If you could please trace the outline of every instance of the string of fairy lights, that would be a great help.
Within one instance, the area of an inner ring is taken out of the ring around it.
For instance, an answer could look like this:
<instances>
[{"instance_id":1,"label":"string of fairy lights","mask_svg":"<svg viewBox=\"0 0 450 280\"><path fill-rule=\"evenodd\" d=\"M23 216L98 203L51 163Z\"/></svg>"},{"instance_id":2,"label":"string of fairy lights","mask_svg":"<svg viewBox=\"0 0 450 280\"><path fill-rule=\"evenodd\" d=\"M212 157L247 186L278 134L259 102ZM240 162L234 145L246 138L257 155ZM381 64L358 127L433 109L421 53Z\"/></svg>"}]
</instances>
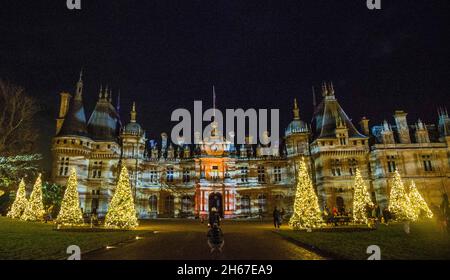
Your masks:
<instances>
[{"instance_id":1,"label":"string of fairy lights","mask_svg":"<svg viewBox=\"0 0 450 280\"><path fill-rule=\"evenodd\" d=\"M356 172L354 185L353 206L353 222L363 224L368 224L367 209L368 206L372 207L373 206L368 189L364 181L359 169L357 169Z\"/></svg>"},{"instance_id":2,"label":"string of fairy lights","mask_svg":"<svg viewBox=\"0 0 450 280\"><path fill-rule=\"evenodd\" d=\"M319 205L318 198L305 159L301 159L298 164L296 187L293 210L293 214L290 219L289 224L294 230L321 228L325 225ZM395 221L417 221L421 216L432 218L433 214L417 188L414 181L411 181L408 192L406 189L399 172L397 170L393 176L390 193L388 209L393 214ZM127 168L123 166L121 170L114 194L105 217L105 228L132 229L138 226L138 221ZM25 181L21 180L19 184L15 199L7 216L11 218L20 219L26 221L44 221L44 211L41 175L39 174L35 182L29 199L26 198ZM64 196L61 203L61 207L55 223L65 226L79 226L84 224L82 211L80 205L76 169L72 167L70 175L67 181ZM354 179L353 192L353 206L352 213L354 224L368 224L367 206L373 206L368 189L358 168Z\"/></svg>"}]
</instances>

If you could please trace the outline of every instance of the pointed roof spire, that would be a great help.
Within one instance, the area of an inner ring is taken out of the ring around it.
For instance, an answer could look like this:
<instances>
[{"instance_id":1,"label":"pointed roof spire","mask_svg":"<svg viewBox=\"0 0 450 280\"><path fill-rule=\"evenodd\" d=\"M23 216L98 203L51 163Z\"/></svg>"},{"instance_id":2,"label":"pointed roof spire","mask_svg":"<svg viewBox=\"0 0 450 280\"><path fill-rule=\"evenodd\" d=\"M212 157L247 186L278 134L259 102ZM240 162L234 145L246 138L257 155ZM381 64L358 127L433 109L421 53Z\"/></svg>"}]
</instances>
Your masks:
<instances>
[{"instance_id":1,"label":"pointed roof spire","mask_svg":"<svg viewBox=\"0 0 450 280\"><path fill-rule=\"evenodd\" d=\"M117 99L116 110L119 115L120 109L120 90L119 88Z\"/></svg>"},{"instance_id":2,"label":"pointed roof spire","mask_svg":"<svg viewBox=\"0 0 450 280\"><path fill-rule=\"evenodd\" d=\"M216 101L215 87L213 84L213 106L214 112L213 110L214 117L214 121L216 117L215 113L216 105L216 103L215 105Z\"/></svg>"},{"instance_id":3,"label":"pointed roof spire","mask_svg":"<svg viewBox=\"0 0 450 280\"><path fill-rule=\"evenodd\" d=\"M295 120L299 120L300 118L299 114L299 110L297 102L297 100L298 99L294 98L294 107L293 111L294 117Z\"/></svg>"},{"instance_id":4,"label":"pointed roof spire","mask_svg":"<svg viewBox=\"0 0 450 280\"><path fill-rule=\"evenodd\" d=\"M316 99L315 89L313 85L312 88L313 102L313 106L315 110L317 104Z\"/></svg>"},{"instance_id":5,"label":"pointed roof spire","mask_svg":"<svg viewBox=\"0 0 450 280\"><path fill-rule=\"evenodd\" d=\"M102 99L103 97L103 88L101 83L99 93L99 99Z\"/></svg>"},{"instance_id":6,"label":"pointed roof spire","mask_svg":"<svg viewBox=\"0 0 450 280\"><path fill-rule=\"evenodd\" d=\"M76 82L76 87L75 98L73 99L80 100L78 101L82 100L82 92L83 88L82 75L82 70L81 68L79 79L77 83Z\"/></svg>"},{"instance_id":7,"label":"pointed roof spire","mask_svg":"<svg viewBox=\"0 0 450 280\"><path fill-rule=\"evenodd\" d=\"M132 109L130 113L130 122L134 122L132 123L136 122L136 107L135 102L133 102Z\"/></svg>"},{"instance_id":8,"label":"pointed roof spire","mask_svg":"<svg viewBox=\"0 0 450 280\"><path fill-rule=\"evenodd\" d=\"M324 80L322 83L322 96L324 97L328 96L328 91L327 86Z\"/></svg>"},{"instance_id":9,"label":"pointed roof spire","mask_svg":"<svg viewBox=\"0 0 450 280\"><path fill-rule=\"evenodd\" d=\"M334 88L333 83L331 80L329 87L329 94L334 96Z\"/></svg>"},{"instance_id":10,"label":"pointed roof spire","mask_svg":"<svg viewBox=\"0 0 450 280\"><path fill-rule=\"evenodd\" d=\"M107 84L104 92L104 99L107 100L108 98L108 86Z\"/></svg>"},{"instance_id":11,"label":"pointed roof spire","mask_svg":"<svg viewBox=\"0 0 450 280\"><path fill-rule=\"evenodd\" d=\"M108 99L109 103L112 103L112 87L109 92L109 101Z\"/></svg>"}]
</instances>

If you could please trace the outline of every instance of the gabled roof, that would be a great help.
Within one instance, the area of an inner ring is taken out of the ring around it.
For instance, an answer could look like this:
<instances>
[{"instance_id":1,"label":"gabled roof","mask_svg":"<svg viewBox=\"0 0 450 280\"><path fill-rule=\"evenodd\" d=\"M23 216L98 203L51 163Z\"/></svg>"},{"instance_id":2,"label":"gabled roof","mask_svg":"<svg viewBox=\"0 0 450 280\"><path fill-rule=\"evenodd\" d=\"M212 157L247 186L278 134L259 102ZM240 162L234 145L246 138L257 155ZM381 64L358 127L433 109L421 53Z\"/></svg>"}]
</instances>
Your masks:
<instances>
[{"instance_id":1,"label":"gabled roof","mask_svg":"<svg viewBox=\"0 0 450 280\"><path fill-rule=\"evenodd\" d=\"M80 136L89 137L86 125L86 117L84 108L81 96L77 94L71 101L69 105L69 108L60 131L59 130L58 136Z\"/></svg>"},{"instance_id":2,"label":"gabled roof","mask_svg":"<svg viewBox=\"0 0 450 280\"><path fill-rule=\"evenodd\" d=\"M350 119L340 105L334 95L334 91L332 87L328 88L325 88L323 93L324 97L322 101L318 106L315 111L313 119L314 125L314 139L323 138L336 138L336 129L339 123L343 124L348 130L348 138L366 138L368 137L359 132L353 124Z\"/></svg>"},{"instance_id":3,"label":"gabled roof","mask_svg":"<svg viewBox=\"0 0 450 280\"><path fill-rule=\"evenodd\" d=\"M115 108L107 98L106 96L104 97L100 96L100 98L95 107L94 111L89 119L87 128L90 135L93 140L108 141L117 141L118 135L120 128L120 119Z\"/></svg>"}]
</instances>

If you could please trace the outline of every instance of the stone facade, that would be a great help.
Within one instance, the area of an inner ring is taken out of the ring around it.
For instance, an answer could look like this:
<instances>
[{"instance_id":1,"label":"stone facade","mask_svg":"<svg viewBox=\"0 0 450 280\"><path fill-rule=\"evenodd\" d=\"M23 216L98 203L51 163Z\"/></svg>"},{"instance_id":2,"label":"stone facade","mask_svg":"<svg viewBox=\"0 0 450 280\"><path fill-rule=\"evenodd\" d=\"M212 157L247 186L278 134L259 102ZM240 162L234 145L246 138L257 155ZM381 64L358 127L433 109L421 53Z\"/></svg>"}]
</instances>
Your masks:
<instances>
[{"instance_id":1,"label":"stone facade","mask_svg":"<svg viewBox=\"0 0 450 280\"><path fill-rule=\"evenodd\" d=\"M100 88L99 99L90 117L87 121L82 100L83 84L81 74L74 95L65 92L61 93L60 109L56 124L56 133L52 143L53 164L52 178L55 183L65 185L71 167L76 167L78 173L80 198L83 211L87 213L96 212L101 216L105 214L113 194L119 167L124 164L128 168L139 218L174 217L188 217L207 215L212 207L216 208L226 217L247 217L270 213L275 206L290 211L295 191L296 166L299 159L306 158L310 164L311 173L316 186L321 206L339 206L348 209L352 206L352 184L356 168L360 169L370 188L373 200L386 207L393 170L397 168L405 179L414 179L419 189L429 203L438 204L443 192L449 192L450 119L445 111L440 110L438 127L424 124L419 120L413 127L406 123L406 113L399 111L395 113L395 125L384 124L370 128L366 117L361 120L361 132L357 129L340 106L336 98L332 84L322 86L322 101L316 107L313 122L311 126L301 120L298 104L294 102L293 119L286 129L282 145L272 156L261 156L260 145L235 145L214 134L197 145L176 145L170 142L166 134L162 133L160 142L146 140L145 130L137 123L137 113L133 104L128 125L123 125L117 109L112 104L111 92Z\"/></svg>"}]
</instances>

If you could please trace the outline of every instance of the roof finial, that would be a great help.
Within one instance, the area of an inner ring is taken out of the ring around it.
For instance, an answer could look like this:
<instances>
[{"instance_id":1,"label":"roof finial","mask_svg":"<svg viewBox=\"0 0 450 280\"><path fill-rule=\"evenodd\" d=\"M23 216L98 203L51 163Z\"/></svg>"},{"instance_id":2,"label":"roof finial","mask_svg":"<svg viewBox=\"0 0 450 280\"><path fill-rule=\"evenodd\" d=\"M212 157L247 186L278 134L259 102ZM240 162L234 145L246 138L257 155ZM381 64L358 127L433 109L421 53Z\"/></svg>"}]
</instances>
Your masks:
<instances>
[{"instance_id":1,"label":"roof finial","mask_svg":"<svg viewBox=\"0 0 450 280\"><path fill-rule=\"evenodd\" d=\"M99 95L99 99L102 99L102 95L103 93L102 90L103 92L102 84L100 86Z\"/></svg>"},{"instance_id":2,"label":"roof finial","mask_svg":"<svg viewBox=\"0 0 450 280\"><path fill-rule=\"evenodd\" d=\"M109 100L108 100L111 104L112 102L112 87L109 92Z\"/></svg>"},{"instance_id":3,"label":"roof finial","mask_svg":"<svg viewBox=\"0 0 450 280\"><path fill-rule=\"evenodd\" d=\"M334 95L334 88L333 83L331 80L330 84L329 88L330 86L329 91L330 95Z\"/></svg>"},{"instance_id":4,"label":"roof finial","mask_svg":"<svg viewBox=\"0 0 450 280\"><path fill-rule=\"evenodd\" d=\"M324 80L322 83L322 96L325 97L328 95L328 91L327 86Z\"/></svg>"},{"instance_id":5,"label":"roof finial","mask_svg":"<svg viewBox=\"0 0 450 280\"><path fill-rule=\"evenodd\" d=\"M104 99L107 100L108 98L108 86L107 84L104 92Z\"/></svg>"},{"instance_id":6,"label":"roof finial","mask_svg":"<svg viewBox=\"0 0 450 280\"><path fill-rule=\"evenodd\" d=\"M119 89L117 99L116 110L119 114L120 108L120 89Z\"/></svg>"},{"instance_id":7,"label":"roof finial","mask_svg":"<svg viewBox=\"0 0 450 280\"><path fill-rule=\"evenodd\" d=\"M75 99L77 100L81 100L82 98L82 91L83 87L82 76L82 68L80 72L79 80L76 85Z\"/></svg>"},{"instance_id":8,"label":"roof finial","mask_svg":"<svg viewBox=\"0 0 450 280\"><path fill-rule=\"evenodd\" d=\"M317 104L316 101L315 89L314 86L312 86L312 90L313 100L313 104L314 110Z\"/></svg>"},{"instance_id":9,"label":"roof finial","mask_svg":"<svg viewBox=\"0 0 450 280\"><path fill-rule=\"evenodd\" d=\"M130 113L130 121L134 123L135 121L136 123L136 107L135 102L133 102L132 109L132 111Z\"/></svg>"},{"instance_id":10,"label":"roof finial","mask_svg":"<svg viewBox=\"0 0 450 280\"><path fill-rule=\"evenodd\" d=\"M294 98L294 107L293 111L294 115L294 119L296 119L296 120L300 119L299 112L298 103L297 105L297 100L298 99Z\"/></svg>"},{"instance_id":11,"label":"roof finial","mask_svg":"<svg viewBox=\"0 0 450 280\"><path fill-rule=\"evenodd\" d=\"M216 117L215 111L216 107L215 103L216 101L215 87L213 84L213 107L214 111L213 109L214 121Z\"/></svg>"}]
</instances>

